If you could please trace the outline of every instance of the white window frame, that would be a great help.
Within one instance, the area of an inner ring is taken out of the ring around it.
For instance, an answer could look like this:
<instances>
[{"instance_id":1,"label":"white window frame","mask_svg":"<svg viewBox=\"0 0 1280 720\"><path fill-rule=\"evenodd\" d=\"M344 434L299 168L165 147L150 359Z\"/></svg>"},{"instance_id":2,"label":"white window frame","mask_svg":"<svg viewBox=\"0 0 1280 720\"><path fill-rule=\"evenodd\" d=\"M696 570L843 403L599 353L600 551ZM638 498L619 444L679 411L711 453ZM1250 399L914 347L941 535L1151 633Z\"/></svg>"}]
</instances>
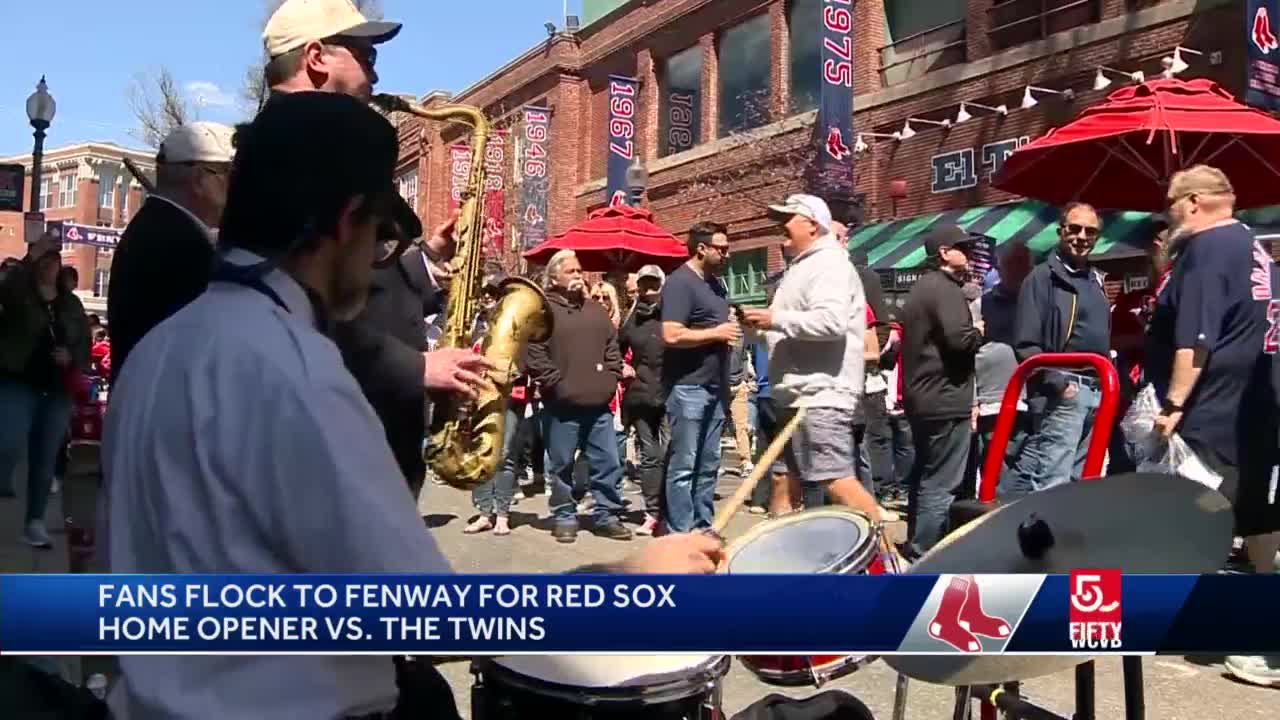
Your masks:
<instances>
[{"instance_id":1,"label":"white window frame","mask_svg":"<svg viewBox=\"0 0 1280 720\"><path fill-rule=\"evenodd\" d=\"M116 181L119 172L115 170L108 170L104 168L99 170L98 205L100 209L114 209L115 205Z\"/></svg>"},{"instance_id":2,"label":"white window frame","mask_svg":"<svg viewBox=\"0 0 1280 720\"><path fill-rule=\"evenodd\" d=\"M60 208L76 207L78 199L78 170L70 170L61 172L58 179L59 188L58 199Z\"/></svg>"},{"instance_id":3,"label":"white window frame","mask_svg":"<svg viewBox=\"0 0 1280 720\"><path fill-rule=\"evenodd\" d=\"M54 199L52 192L52 186L53 178L46 176L41 178L39 196L39 206L38 210L43 211L52 208Z\"/></svg>"}]
</instances>

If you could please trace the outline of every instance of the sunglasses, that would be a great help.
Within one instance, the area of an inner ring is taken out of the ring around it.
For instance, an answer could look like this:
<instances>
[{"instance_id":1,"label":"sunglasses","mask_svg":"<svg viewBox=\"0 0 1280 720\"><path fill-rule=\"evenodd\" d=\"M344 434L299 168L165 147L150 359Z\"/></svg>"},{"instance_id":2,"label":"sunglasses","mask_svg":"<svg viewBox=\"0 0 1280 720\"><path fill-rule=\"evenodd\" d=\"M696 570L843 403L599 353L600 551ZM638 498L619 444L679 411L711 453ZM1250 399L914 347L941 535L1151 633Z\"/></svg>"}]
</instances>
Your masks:
<instances>
[{"instance_id":1,"label":"sunglasses","mask_svg":"<svg viewBox=\"0 0 1280 720\"><path fill-rule=\"evenodd\" d=\"M322 44L331 46L342 47L348 50L358 63L371 71L376 65L377 59L377 49L372 45L340 36L336 36L323 41Z\"/></svg>"},{"instance_id":2,"label":"sunglasses","mask_svg":"<svg viewBox=\"0 0 1280 720\"><path fill-rule=\"evenodd\" d=\"M1082 236L1087 239L1096 239L1100 234L1100 228L1093 226L1082 225L1074 223L1068 223L1061 226L1067 235L1078 236Z\"/></svg>"},{"instance_id":3,"label":"sunglasses","mask_svg":"<svg viewBox=\"0 0 1280 720\"><path fill-rule=\"evenodd\" d=\"M715 244L711 244L706 246L715 251L721 255L728 255L732 247L728 244L719 245Z\"/></svg>"}]
</instances>

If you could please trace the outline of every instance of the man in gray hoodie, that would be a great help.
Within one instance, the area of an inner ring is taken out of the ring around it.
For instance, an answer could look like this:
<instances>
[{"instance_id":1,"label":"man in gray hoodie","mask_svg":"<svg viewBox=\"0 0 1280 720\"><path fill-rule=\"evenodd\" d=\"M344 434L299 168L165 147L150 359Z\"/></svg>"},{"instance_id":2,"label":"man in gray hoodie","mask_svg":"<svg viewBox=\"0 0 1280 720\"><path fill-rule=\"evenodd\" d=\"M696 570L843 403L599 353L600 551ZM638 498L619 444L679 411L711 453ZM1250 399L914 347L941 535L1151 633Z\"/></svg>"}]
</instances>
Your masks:
<instances>
[{"instance_id":1,"label":"man in gray hoodie","mask_svg":"<svg viewBox=\"0 0 1280 720\"><path fill-rule=\"evenodd\" d=\"M806 508L823 504L825 494L838 503L862 511L875 521L880 521L879 506L856 477L852 427L864 380L863 335L866 330L866 301L859 275L832 232L832 214L824 201L812 195L790 195L783 204L770 207L770 217L783 224L792 260L769 308L744 310L745 323L762 334L768 348L769 383L777 409L779 427L785 426L801 406L807 412L784 452L785 467L803 483Z\"/></svg>"}]
</instances>

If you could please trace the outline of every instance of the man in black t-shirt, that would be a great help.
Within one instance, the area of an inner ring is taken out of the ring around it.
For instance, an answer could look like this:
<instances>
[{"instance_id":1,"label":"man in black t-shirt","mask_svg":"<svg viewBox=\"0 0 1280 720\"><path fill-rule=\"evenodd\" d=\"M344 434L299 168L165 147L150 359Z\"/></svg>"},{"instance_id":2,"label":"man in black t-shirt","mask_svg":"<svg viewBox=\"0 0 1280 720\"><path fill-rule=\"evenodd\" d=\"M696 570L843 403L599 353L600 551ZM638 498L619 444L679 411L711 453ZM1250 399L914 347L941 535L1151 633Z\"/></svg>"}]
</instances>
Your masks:
<instances>
[{"instance_id":1,"label":"man in black t-shirt","mask_svg":"<svg viewBox=\"0 0 1280 720\"><path fill-rule=\"evenodd\" d=\"M710 527L714 516L713 498L721 459L720 439L724 424L728 387L728 353L731 345L743 336L738 323L730 321L726 289L719 276L727 265L730 247L725 225L702 221L691 228L687 242L690 260L669 275L662 292L662 338L666 348L663 360L663 383L667 391L667 411L671 427L666 480L666 524L672 532L683 532Z\"/></svg>"},{"instance_id":2,"label":"man in black t-shirt","mask_svg":"<svg viewBox=\"0 0 1280 720\"><path fill-rule=\"evenodd\" d=\"M1258 372L1268 336L1267 312L1272 296L1270 259L1247 226L1233 219L1235 193L1225 175L1215 168L1197 166L1174 175L1168 192L1171 242L1178 255L1168 282L1158 297L1149 330L1146 369L1164 406L1155 426L1165 438L1177 433L1207 466L1223 478L1219 490L1233 502L1237 534L1248 539L1250 557L1261 567L1270 568L1280 539L1280 513L1269 496L1271 452L1276 439L1273 433L1259 433L1260 419L1275 416L1265 372Z\"/></svg>"}]
</instances>

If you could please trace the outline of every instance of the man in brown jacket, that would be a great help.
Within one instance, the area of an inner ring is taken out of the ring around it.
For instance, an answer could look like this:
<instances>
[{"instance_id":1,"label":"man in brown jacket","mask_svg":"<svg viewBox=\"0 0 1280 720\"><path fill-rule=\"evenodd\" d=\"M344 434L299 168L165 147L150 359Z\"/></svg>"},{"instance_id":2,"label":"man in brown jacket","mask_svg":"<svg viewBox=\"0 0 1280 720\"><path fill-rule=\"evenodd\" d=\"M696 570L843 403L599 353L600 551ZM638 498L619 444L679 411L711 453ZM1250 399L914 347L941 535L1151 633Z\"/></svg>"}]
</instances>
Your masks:
<instances>
[{"instance_id":1,"label":"man in brown jacket","mask_svg":"<svg viewBox=\"0 0 1280 720\"><path fill-rule=\"evenodd\" d=\"M594 507L594 533L612 539L629 540L633 534L617 518L623 507L618 488L622 471L614 422L609 406L623 373L615 328L601 305L587 301L581 266L574 252L566 250L553 255L546 268L545 287L554 320L553 335L545 342L529 346L527 371L539 388L544 402L544 439L548 452L547 481L553 484L550 505L554 518L553 535L559 543L574 543L579 527L571 494L575 453L581 449L587 462Z\"/></svg>"}]
</instances>

